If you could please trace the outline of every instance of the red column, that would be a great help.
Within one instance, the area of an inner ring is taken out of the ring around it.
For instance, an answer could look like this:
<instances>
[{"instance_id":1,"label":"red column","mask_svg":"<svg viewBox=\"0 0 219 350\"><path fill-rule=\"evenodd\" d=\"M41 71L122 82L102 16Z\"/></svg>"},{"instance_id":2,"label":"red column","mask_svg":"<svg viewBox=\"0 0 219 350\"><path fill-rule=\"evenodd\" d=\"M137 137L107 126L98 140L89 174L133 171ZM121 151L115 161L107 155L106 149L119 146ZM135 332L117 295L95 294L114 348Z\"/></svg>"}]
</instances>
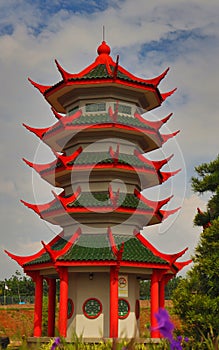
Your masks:
<instances>
[{"instance_id":1,"label":"red column","mask_svg":"<svg viewBox=\"0 0 219 350\"><path fill-rule=\"evenodd\" d=\"M166 285L164 277L160 280L159 285L159 306L160 308L164 308L165 306L165 283Z\"/></svg>"},{"instance_id":2,"label":"red column","mask_svg":"<svg viewBox=\"0 0 219 350\"><path fill-rule=\"evenodd\" d=\"M35 296L34 315L34 337L41 337L42 333L42 311L43 291L43 278L38 271L32 276L33 277L35 284Z\"/></svg>"},{"instance_id":3,"label":"red column","mask_svg":"<svg viewBox=\"0 0 219 350\"><path fill-rule=\"evenodd\" d=\"M67 310L68 290L68 269L64 267L60 268L59 267L60 285L60 292L59 311L59 332L60 336L65 337L66 337L67 333Z\"/></svg>"},{"instance_id":4,"label":"red column","mask_svg":"<svg viewBox=\"0 0 219 350\"><path fill-rule=\"evenodd\" d=\"M151 329L152 327L151 334L151 338L159 338L160 336L159 331L157 330L153 330L157 325L155 314L158 311L159 307L159 274L157 270L153 270L153 272L151 276L151 295L150 299L151 305Z\"/></svg>"},{"instance_id":5,"label":"red column","mask_svg":"<svg viewBox=\"0 0 219 350\"><path fill-rule=\"evenodd\" d=\"M113 338L118 338L118 270L115 268L117 267L111 267L110 270L110 333L110 337Z\"/></svg>"},{"instance_id":6,"label":"red column","mask_svg":"<svg viewBox=\"0 0 219 350\"><path fill-rule=\"evenodd\" d=\"M56 302L56 279L50 278L48 280L48 285L49 289L48 294L48 331L47 333L49 337L54 337L55 327L55 320Z\"/></svg>"}]
</instances>

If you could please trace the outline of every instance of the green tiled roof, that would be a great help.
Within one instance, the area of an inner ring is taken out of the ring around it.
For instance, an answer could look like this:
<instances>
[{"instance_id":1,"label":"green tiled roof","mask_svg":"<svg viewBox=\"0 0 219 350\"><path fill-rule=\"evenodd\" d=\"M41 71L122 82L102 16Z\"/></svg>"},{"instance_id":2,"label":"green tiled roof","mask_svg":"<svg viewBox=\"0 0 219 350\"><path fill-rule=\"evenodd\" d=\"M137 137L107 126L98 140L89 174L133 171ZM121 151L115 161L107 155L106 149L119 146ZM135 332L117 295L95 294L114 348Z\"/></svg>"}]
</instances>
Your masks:
<instances>
[{"instance_id":1,"label":"green tiled roof","mask_svg":"<svg viewBox=\"0 0 219 350\"><path fill-rule=\"evenodd\" d=\"M102 164L111 164L114 162L110 155L109 156L109 152L100 152L96 153L88 152L83 152L73 161L68 163L68 165L72 165L74 164L78 165L95 164L101 163ZM154 170L153 166L148 165L140 160L136 156L127 154L122 154L120 153L118 158L118 162L119 164L130 165L130 166L150 169Z\"/></svg>"},{"instance_id":2,"label":"green tiled roof","mask_svg":"<svg viewBox=\"0 0 219 350\"><path fill-rule=\"evenodd\" d=\"M112 120L108 114L109 113L98 113L100 114L86 115L82 115L78 118L75 119L71 122L66 123L67 126L85 125L89 125L102 124L112 123ZM141 121L134 117L118 114L117 123L124 125L130 126L132 127L141 128L145 130L151 130L156 131L151 127L141 122ZM45 134L48 135L59 129L63 127L62 123L58 123L55 127L51 126L47 131Z\"/></svg>"},{"instance_id":3,"label":"green tiled roof","mask_svg":"<svg viewBox=\"0 0 219 350\"><path fill-rule=\"evenodd\" d=\"M81 234L75 244L70 248L66 254L65 254L56 260L60 261L115 261L116 259L112 251L107 234ZM130 238L126 235L114 235L114 239L118 249L124 241L124 249L122 259L122 261L137 262L151 263L166 264L167 262L159 257L156 256L147 248L134 236L130 236ZM44 253L38 258L24 265L32 265L51 262L50 257L48 253ZM66 245L67 241L61 238L60 238L57 243L52 246L52 250L60 250Z\"/></svg>"},{"instance_id":4,"label":"green tiled roof","mask_svg":"<svg viewBox=\"0 0 219 350\"><path fill-rule=\"evenodd\" d=\"M87 80L106 79L112 79L112 75L108 73L107 69L105 64L99 64L94 68L89 71L89 72L81 77L78 77L70 78L69 81L76 81ZM145 86L149 86L153 87L153 85L151 84L149 84L143 81L140 81L136 79L132 79L127 75L118 69L117 73L117 77L118 79L127 81L141 85ZM112 73L114 72L114 66L110 66Z\"/></svg>"},{"instance_id":5,"label":"green tiled roof","mask_svg":"<svg viewBox=\"0 0 219 350\"><path fill-rule=\"evenodd\" d=\"M23 266L36 264L50 262L51 260L51 259L48 252L44 253L39 257L30 262L25 264L25 265ZM54 246L50 247L52 248L52 250L58 251L62 249L66 245L67 241L64 239L60 237L58 241L52 245Z\"/></svg>"},{"instance_id":6,"label":"green tiled roof","mask_svg":"<svg viewBox=\"0 0 219 350\"><path fill-rule=\"evenodd\" d=\"M110 117L108 113L98 113L100 114L86 115L82 115L78 118L69 123L66 124L70 126L74 125L99 124L108 123L112 123L112 119ZM137 118L118 114L117 123L130 126L143 128L144 129L150 130L154 130L153 128L145 124L139 120Z\"/></svg>"},{"instance_id":7,"label":"green tiled roof","mask_svg":"<svg viewBox=\"0 0 219 350\"><path fill-rule=\"evenodd\" d=\"M88 208L95 207L111 207L112 205L109 196L109 192L82 192L79 196L74 202L67 204L67 208L84 208L84 207ZM153 208L149 207L145 203L141 201L133 194L128 194L120 193L118 200L118 207L123 208L136 209L153 212ZM41 212L42 217L45 214L55 210L63 209L61 202L57 202L49 208ZM69 195L64 197L67 198L72 195Z\"/></svg>"},{"instance_id":8,"label":"green tiled roof","mask_svg":"<svg viewBox=\"0 0 219 350\"><path fill-rule=\"evenodd\" d=\"M92 207L96 206L101 207L111 206L111 202L109 197L109 193L100 192L84 193L86 192L82 193L81 193L78 199L72 203L69 203L68 206L69 208L78 207ZM118 201L118 203L121 207L125 208L136 209L136 208L148 211L153 211L153 209L147 206L144 202L140 201L139 200L134 194L128 194L120 193ZM93 199L95 198L96 200Z\"/></svg>"},{"instance_id":9,"label":"green tiled roof","mask_svg":"<svg viewBox=\"0 0 219 350\"><path fill-rule=\"evenodd\" d=\"M66 164L70 166L73 165L77 165L100 164L111 164L114 162L109 153L110 152L94 152L96 153L90 152L83 152L73 161L72 161ZM154 170L154 167L148 164L144 163L135 156L134 155L122 154L120 152L119 156L118 161L119 164L128 165L135 167ZM40 172L41 174L46 173L49 169L51 172L51 170L59 168L63 165L60 161L57 161L57 163L48 169L43 170Z\"/></svg>"}]
</instances>

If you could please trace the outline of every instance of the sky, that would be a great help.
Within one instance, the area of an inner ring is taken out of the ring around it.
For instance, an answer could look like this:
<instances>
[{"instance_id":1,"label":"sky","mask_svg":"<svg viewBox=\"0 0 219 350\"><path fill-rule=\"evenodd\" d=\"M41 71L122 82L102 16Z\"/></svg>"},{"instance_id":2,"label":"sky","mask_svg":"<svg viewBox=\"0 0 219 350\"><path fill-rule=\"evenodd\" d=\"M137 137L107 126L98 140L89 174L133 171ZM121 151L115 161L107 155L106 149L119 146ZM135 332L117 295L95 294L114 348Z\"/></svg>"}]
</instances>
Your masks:
<instances>
[{"instance_id":1,"label":"sky","mask_svg":"<svg viewBox=\"0 0 219 350\"><path fill-rule=\"evenodd\" d=\"M195 167L204 162L209 162L217 157L219 144L218 131L218 118L219 102L218 95L219 81L219 2L215 0L153 0L113 0L109 1L61 0L0 0L0 75L1 79L0 108L1 125L0 132L0 157L1 161L0 184L1 199L0 204L1 225L0 238L0 280L10 277L20 267L4 253L4 249L18 255L29 255L41 249L41 240L49 242L59 230L46 223L30 210L23 206L19 199L32 203L49 202L53 197L51 193L52 187L39 178L21 159L23 158L41 163L54 159L51 150L40 144L38 139L23 127L22 123L41 128L52 125L56 121L46 100L28 81L28 77L42 84L52 85L60 81L61 77L54 63L55 58L68 72L77 73L94 61L97 55L96 50L102 40L102 29L105 25L105 38L111 49L111 55L113 59L119 54L121 65L135 75L147 79L157 76L170 66L170 71L158 87L162 93L177 87L177 91L160 107L148 113L143 117L153 120L161 119L173 111L172 119L160 130L164 133L180 130L179 134L165 145L162 150L148 155L152 159L159 159L175 153L168 166L162 170L174 170L181 168L181 172L163 185L144 193L149 199L160 198L173 194L169 208L182 207L177 213L165 220L163 224L144 229L142 233L156 248L166 253L174 253L189 247L182 260L189 260L199 239L201 228L193 226L193 220L198 206L204 210L208 197L195 195L191 189L191 177L195 175ZM186 273L188 267L181 272Z\"/></svg>"}]
</instances>

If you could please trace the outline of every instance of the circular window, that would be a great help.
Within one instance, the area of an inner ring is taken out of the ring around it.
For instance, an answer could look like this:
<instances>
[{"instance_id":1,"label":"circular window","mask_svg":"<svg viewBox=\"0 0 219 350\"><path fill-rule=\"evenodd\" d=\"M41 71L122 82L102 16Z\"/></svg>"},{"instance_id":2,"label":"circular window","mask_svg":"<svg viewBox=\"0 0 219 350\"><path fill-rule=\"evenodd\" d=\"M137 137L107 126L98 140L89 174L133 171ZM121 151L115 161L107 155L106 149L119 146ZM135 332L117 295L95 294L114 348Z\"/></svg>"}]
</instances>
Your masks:
<instances>
[{"instance_id":1,"label":"circular window","mask_svg":"<svg viewBox=\"0 0 219 350\"><path fill-rule=\"evenodd\" d=\"M69 320L72 316L74 311L74 305L72 299L68 298L67 305L67 316Z\"/></svg>"},{"instance_id":2,"label":"circular window","mask_svg":"<svg viewBox=\"0 0 219 350\"><path fill-rule=\"evenodd\" d=\"M128 317L130 310L130 306L127 300L123 299L120 298L118 302L118 315L120 319L126 319L124 318Z\"/></svg>"},{"instance_id":3,"label":"circular window","mask_svg":"<svg viewBox=\"0 0 219 350\"><path fill-rule=\"evenodd\" d=\"M89 318L93 319L98 317L101 314L102 310L102 305L100 301L98 299L94 298L90 298L85 301L83 305L83 312L86 317Z\"/></svg>"}]
</instances>

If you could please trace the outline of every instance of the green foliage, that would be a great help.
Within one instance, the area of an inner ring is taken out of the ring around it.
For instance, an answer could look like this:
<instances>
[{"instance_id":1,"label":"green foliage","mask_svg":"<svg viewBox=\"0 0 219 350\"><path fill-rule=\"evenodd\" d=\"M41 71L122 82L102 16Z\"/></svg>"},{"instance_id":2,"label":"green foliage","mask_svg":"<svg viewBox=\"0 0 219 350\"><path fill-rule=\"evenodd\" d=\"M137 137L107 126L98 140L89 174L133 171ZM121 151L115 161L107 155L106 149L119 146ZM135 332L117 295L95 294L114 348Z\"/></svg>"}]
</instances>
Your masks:
<instances>
[{"instance_id":1,"label":"green foliage","mask_svg":"<svg viewBox=\"0 0 219 350\"><path fill-rule=\"evenodd\" d=\"M214 193L208 202L207 207L207 211L202 213L197 214L194 220L195 225L202 226L206 225L209 221L213 220L219 216L219 155L215 160L209 163L205 163L195 168L195 169L199 177L192 177L192 188L194 192L201 194L207 192Z\"/></svg>"},{"instance_id":2,"label":"green foliage","mask_svg":"<svg viewBox=\"0 0 219 350\"><path fill-rule=\"evenodd\" d=\"M208 191L214 193L207 204L207 212L197 214L194 221L196 225L201 225L205 227L200 236L200 240L195 250L195 254L192 259L194 263L193 267L179 283L173 294L174 312L179 315L183 323L183 328L186 334L194 339L198 345L193 349L216 349L215 341L218 343L219 327L219 269L219 156L216 160L208 164L206 163L196 168L199 178L192 178L192 186L194 191L200 193ZM207 226L205 225L211 223Z\"/></svg>"}]
</instances>

